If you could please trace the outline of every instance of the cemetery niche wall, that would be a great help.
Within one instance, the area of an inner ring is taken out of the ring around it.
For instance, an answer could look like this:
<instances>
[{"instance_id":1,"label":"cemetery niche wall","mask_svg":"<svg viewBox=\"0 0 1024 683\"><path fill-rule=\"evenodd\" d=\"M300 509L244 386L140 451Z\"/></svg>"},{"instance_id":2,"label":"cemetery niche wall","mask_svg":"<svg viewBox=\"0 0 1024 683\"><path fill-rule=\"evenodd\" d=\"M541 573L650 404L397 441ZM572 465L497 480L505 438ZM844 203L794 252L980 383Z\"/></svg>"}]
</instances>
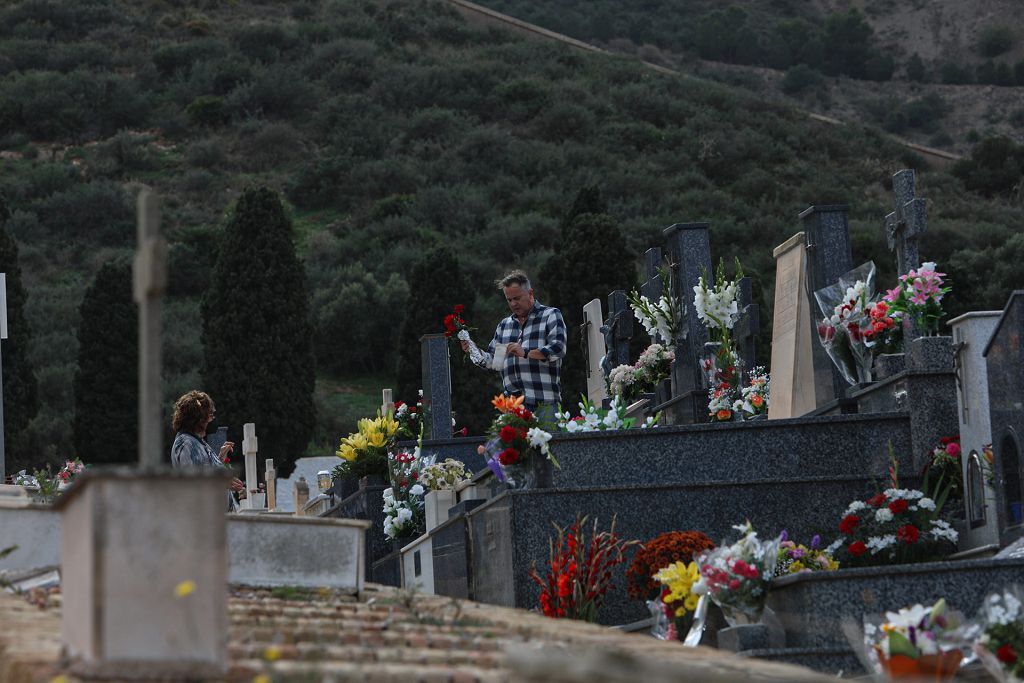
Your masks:
<instances>
[{"instance_id":1,"label":"cemetery niche wall","mask_svg":"<svg viewBox=\"0 0 1024 683\"><path fill-rule=\"evenodd\" d=\"M702 272L712 272L707 223L681 223L664 230L665 244L650 248L644 258L645 278L638 293L654 303L667 287L679 306L679 334L672 339L675 356L671 380L650 393L639 415L662 413L657 428L555 434L550 443L560 462L545 488L510 489L481 468L438 524L403 547L403 582L441 594L530 609L538 606L539 588L527 577L531 566L545 567L554 524L565 527L580 514L611 523L624 538L649 539L663 532L693 529L705 532L717 542L734 537L733 526L748 519L767 537L786 528L791 538L838 537L837 525L850 501L865 500L887 484L892 464L904 488L918 488L936 447L962 424L965 493L953 506L963 559L916 565L868 567L777 579L769 603L781 619L783 637L746 654L802 663L824 671L856 671L860 665L837 627L836 614L891 610L947 595L969 614L984 597L984 587L1004 582L1024 567L1019 557L989 557L1016 537L1024 479L1020 460L1021 406L1014 402L1024 378L1004 368L1024 368L1019 341L1021 296L1013 295L990 342L986 330L967 330L963 320L951 321L964 334L956 340L902 319L903 348L873 356L870 382L847 383L823 349L818 330L821 312L813 292L834 283L853 268L846 205L812 206L798 216L802 230L776 249L777 273L773 334L770 420L708 424L708 388L699 371L707 331L699 322L690 293ZM920 265L918 242L927 229L926 201L916 196L912 171L894 177L895 210L883 223L902 276ZM624 292L612 292L601 335L587 335L591 375L630 363L625 321L631 312ZM628 624L647 617L646 607L620 593L611 592L599 616L602 624ZM983 466L984 422L990 404L991 439L1000 476L994 487L984 481L990 470ZM746 293L736 308L748 314L738 329L737 348L744 348L758 322ZM602 314L599 300L591 302L585 318L592 327ZM613 582L624 585L624 567L619 567ZM987 314L967 315L972 325ZM590 399L602 393L592 381ZM987 365L987 383L977 364ZM649 342L660 338L648 327Z\"/></svg>"}]
</instances>

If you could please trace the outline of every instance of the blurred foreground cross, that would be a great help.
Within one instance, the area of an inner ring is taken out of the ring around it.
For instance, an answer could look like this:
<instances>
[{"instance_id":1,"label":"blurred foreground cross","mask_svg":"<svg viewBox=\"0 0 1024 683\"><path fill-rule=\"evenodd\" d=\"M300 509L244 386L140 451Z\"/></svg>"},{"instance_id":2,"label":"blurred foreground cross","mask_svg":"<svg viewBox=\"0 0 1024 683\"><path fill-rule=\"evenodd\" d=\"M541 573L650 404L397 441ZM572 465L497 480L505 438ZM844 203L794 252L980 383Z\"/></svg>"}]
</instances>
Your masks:
<instances>
[{"instance_id":1,"label":"blurred foreground cross","mask_svg":"<svg viewBox=\"0 0 1024 683\"><path fill-rule=\"evenodd\" d=\"M162 298L167 285L167 244L159 232L160 215L158 198L151 190L143 189L138 196L137 211L137 247L133 271L133 286L134 298L139 307L139 462L142 469L154 469L160 465L162 451L162 397L161 374Z\"/></svg>"}]
</instances>

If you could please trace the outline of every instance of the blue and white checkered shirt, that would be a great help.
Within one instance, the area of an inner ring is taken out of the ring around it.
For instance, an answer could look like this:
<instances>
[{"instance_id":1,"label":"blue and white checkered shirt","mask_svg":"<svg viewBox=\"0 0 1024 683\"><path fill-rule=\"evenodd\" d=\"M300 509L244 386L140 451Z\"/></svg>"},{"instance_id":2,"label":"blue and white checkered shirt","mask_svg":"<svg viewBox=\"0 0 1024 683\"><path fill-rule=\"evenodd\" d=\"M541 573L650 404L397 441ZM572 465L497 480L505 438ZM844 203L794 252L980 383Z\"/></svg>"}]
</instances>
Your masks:
<instances>
[{"instance_id":1,"label":"blue and white checkered shirt","mask_svg":"<svg viewBox=\"0 0 1024 683\"><path fill-rule=\"evenodd\" d=\"M505 391L511 394L522 394L533 409L541 402L556 404L560 401L560 371L561 361L565 356L567 344L567 329L559 309L545 306L536 301L522 328L514 315L510 315L498 324L493 338L478 365L488 366L492 361L496 344L520 342L525 351L540 350L548 360L537 360L508 355L501 373Z\"/></svg>"}]
</instances>

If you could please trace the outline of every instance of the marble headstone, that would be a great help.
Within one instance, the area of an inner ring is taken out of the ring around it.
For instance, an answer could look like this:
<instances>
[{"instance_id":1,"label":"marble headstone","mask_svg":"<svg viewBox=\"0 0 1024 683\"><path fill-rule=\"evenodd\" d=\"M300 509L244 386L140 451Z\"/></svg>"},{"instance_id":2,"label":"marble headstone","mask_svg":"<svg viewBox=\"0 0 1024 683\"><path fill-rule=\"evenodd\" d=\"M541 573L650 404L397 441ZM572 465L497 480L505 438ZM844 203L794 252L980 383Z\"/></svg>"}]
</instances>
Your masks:
<instances>
[{"instance_id":1,"label":"marble headstone","mask_svg":"<svg viewBox=\"0 0 1024 683\"><path fill-rule=\"evenodd\" d=\"M809 207L798 215L803 222L808 263L807 270L807 297L811 316L808 322L813 340L812 353L815 381L815 402L819 406L844 396L846 383L816 338L817 306L813 292L836 282L853 267L848 224L849 205L823 205Z\"/></svg>"},{"instance_id":2,"label":"marble headstone","mask_svg":"<svg viewBox=\"0 0 1024 683\"><path fill-rule=\"evenodd\" d=\"M961 463L963 470L967 527L960 541L960 550L998 543L998 525L996 519L996 498L994 488L986 484L983 446L992 442L989 408L987 367L983 353L1000 317L1000 311L969 312L948 322L952 330L954 344L960 442L962 450Z\"/></svg>"},{"instance_id":3,"label":"marble headstone","mask_svg":"<svg viewBox=\"0 0 1024 683\"><path fill-rule=\"evenodd\" d=\"M811 337L811 316L810 303L807 297L805 237L801 231L772 251L776 262L776 272L771 359L771 390L768 419L797 417L811 412L816 408L813 357L813 344L818 343Z\"/></svg>"},{"instance_id":4,"label":"marble headstone","mask_svg":"<svg viewBox=\"0 0 1024 683\"><path fill-rule=\"evenodd\" d=\"M997 482L997 504L1000 521L1000 542L1006 544L1016 539L1021 533L1024 520L1024 461L1024 405L1021 398L1024 394L1024 346L1021 338L1024 333L1024 290L1016 290L1011 296L999 319L992 337L984 353L987 366L990 420Z\"/></svg>"},{"instance_id":5,"label":"marble headstone","mask_svg":"<svg viewBox=\"0 0 1024 683\"><path fill-rule=\"evenodd\" d=\"M444 334L429 334L421 336L423 403L423 409L426 413L425 439L446 439L452 436L451 409L451 381L448 340Z\"/></svg>"},{"instance_id":6,"label":"marble headstone","mask_svg":"<svg viewBox=\"0 0 1024 683\"><path fill-rule=\"evenodd\" d=\"M606 354L604 338L601 332L602 322L602 308L600 299L593 299L584 306L584 337L587 348L587 391L589 401L597 405L601 404L607 394L605 377L602 367L602 360Z\"/></svg>"}]
</instances>

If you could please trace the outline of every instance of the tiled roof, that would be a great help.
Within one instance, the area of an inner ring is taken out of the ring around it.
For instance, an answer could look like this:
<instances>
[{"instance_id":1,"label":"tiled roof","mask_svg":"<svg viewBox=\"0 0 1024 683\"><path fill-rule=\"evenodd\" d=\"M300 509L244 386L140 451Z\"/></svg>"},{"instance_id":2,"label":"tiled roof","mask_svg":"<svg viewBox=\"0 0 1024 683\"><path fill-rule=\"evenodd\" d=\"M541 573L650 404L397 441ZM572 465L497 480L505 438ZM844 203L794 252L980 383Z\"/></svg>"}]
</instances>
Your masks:
<instances>
[{"instance_id":1,"label":"tiled roof","mask_svg":"<svg viewBox=\"0 0 1024 683\"><path fill-rule=\"evenodd\" d=\"M691 649L640 635L578 622L549 619L535 613L410 592L370 584L359 598L322 591L234 589L230 598L229 682L273 681L280 682L346 681L446 683L516 681L562 681L593 680L593 669L605 674L600 681L824 681L828 679L803 668L739 658L708 648ZM0 681L7 683L50 683L60 672L60 595L36 592L35 604L27 597L0 593ZM627 673L621 679L613 674L617 668Z\"/></svg>"}]
</instances>

